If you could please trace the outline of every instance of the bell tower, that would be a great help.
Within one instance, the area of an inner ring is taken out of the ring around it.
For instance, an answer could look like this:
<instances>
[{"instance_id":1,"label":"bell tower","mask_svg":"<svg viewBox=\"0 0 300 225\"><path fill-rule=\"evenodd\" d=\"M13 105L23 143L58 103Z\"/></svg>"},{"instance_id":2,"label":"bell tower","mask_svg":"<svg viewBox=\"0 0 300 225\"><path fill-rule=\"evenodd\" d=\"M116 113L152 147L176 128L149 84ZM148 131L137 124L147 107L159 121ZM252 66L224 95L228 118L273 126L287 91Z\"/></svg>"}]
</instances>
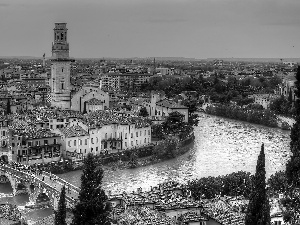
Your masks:
<instances>
[{"instance_id":1,"label":"bell tower","mask_svg":"<svg viewBox=\"0 0 300 225\"><path fill-rule=\"evenodd\" d=\"M51 106L57 107L63 109L71 109L71 93L70 74L71 62L74 61L69 58L69 45L67 41L67 30L66 23L55 23L54 34L54 41L52 44L52 57L50 85L51 89Z\"/></svg>"}]
</instances>

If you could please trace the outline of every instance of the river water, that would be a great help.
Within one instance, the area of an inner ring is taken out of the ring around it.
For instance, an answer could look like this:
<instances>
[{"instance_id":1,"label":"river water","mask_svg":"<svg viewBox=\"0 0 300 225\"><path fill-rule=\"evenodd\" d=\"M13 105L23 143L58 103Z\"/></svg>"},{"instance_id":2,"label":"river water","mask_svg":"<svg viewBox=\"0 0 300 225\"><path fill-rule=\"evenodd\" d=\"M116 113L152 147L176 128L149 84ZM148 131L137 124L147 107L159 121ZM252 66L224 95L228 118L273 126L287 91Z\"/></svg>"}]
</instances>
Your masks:
<instances>
[{"instance_id":1,"label":"river water","mask_svg":"<svg viewBox=\"0 0 300 225\"><path fill-rule=\"evenodd\" d=\"M195 129L195 141L190 147L190 151L183 155L175 159L148 166L132 169L113 171L109 170L104 174L103 185L104 189L113 191L111 193L130 192L140 187L144 190L149 190L150 186L154 186L162 182L169 180L179 181L185 183L189 180L202 177L223 175L241 170L248 171L254 174L256 166L257 158L261 148L261 144L265 143L266 165L266 172L268 177L277 171L285 169L285 164L290 156L289 146L290 138L290 131L286 131L276 128L272 128L224 118L204 114L200 113L199 124ZM81 171L73 171L59 176L77 186L80 186L80 179Z\"/></svg>"},{"instance_id":2,"label":"river water","mask_svg":"<svg viewBox=\"0 0 300 225\"><path fill-rule=\"evenodd\" d=\"M112 193L130 192L140 187L144 190L149 190L150 186L154 186L165 181L172 180L185 183L189 180L202 177L223 175L241 170L254 173L258 156L262 143L265 143L266 165L266 169L267 177L279 170L284 170L286 162L290 156L289 146L290 138L290 131L286 131L276 128L270 128L262 126L200 113L199 124L195 129L195 139L194 143L190 145L190 151L178 158L152 165L134 169L120 170L105 170L103 181L103 188L107 191L111 189ZM58 175L76 186L80 186L80 182L81 170ZM33 220L49 215L53 212L48 209L31 212L26 212L26 218ZM13 202L18 205L24 205L24 202L28 201L28 195L4 198L0 198L0 202L7 201ZM0 193L9 192L10 186L5 184L6 188L0 183Z\"/></svg>"}]
</instances>

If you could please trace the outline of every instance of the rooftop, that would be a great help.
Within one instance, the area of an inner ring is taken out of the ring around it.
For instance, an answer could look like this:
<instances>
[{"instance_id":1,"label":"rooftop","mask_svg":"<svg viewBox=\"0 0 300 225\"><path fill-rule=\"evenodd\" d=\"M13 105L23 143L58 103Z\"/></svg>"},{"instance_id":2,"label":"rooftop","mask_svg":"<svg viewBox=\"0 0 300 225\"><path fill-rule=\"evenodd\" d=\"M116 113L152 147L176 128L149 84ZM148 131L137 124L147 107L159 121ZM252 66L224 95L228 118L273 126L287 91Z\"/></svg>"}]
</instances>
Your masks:
<instances>
[{"instance_id":1,"label":"rooftop","mask_svg":"<svg viewBox=\"0 0 300 225\"><path fill-rule=\"evenodd\" d=\"M72 137L83 136L87 136L88 134L89 133L85 131L82 127L78 125L74 125L74 126L63 128L60 129L60 130L64 135L66 137Z\"/></svg>"}]
</instances>

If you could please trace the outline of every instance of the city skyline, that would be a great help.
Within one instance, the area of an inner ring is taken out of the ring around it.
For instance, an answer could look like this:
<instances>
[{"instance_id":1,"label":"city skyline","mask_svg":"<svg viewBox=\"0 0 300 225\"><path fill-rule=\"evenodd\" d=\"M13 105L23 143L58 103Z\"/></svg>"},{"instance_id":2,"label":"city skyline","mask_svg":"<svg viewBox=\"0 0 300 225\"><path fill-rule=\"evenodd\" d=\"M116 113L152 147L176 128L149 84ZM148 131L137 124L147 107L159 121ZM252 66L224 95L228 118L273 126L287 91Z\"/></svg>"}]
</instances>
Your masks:
<instances>
[{"instance_id":1,"label":"city skyline","mask_svg":"<svg viewBox=\"0 0 300 225\"><path fill-rule=\"evenodd\" d=\"M42 56L45 52L47 57L51 56L51 44L53 40L53 30L55 22L66 22L68 29L68 41L70 45L70 56L78 58L98 58L107 57L116 58L147 57L179 57L203 59L210 58L300 58L300 46L297 41L300 35L298 10L300 6L300 1L294 0L281 1L277 0L252 1L230 0L154 0L150 1L144 0L123 0L97 1L93 0L81 1L67 0L61 1L55 0L51 1L32 0L22 1L18 0L8 1L3 0L0 4L1 50L1 56Z\"/></svg>"}]
</instances>

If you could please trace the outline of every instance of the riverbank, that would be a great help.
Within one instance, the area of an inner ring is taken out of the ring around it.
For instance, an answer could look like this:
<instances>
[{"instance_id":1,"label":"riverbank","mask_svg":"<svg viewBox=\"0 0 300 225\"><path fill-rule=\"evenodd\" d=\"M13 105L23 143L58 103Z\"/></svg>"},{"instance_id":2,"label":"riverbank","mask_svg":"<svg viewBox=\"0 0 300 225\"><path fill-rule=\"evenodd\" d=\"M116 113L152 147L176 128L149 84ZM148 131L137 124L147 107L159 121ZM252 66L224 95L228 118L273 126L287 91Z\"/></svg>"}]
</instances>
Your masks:
<instances>
[{"instance_id":1,"label":"riverbank","mask_svg":"<svg viewBox=\"0 0 300 225\"><path fill-rule=\"evenodd\" d=\"M162 159L153 157L153 150L155 146L160 142L156 141L148 146L144 146L140 148L136 148L118 152L116 153L112 153L98 156L99 165L101 165L107 168L111 167L112 170L121 169L127 169L150 165L164 161L166 159ZM77 162L73 163L68 161L61 162L51 163L39 166L39 169L56 174L61 174L71 172L71 171L82 170L83 166L83 162ZM178 146L178 150L175 156L176 157L183 154L187 152L189 148L184 147L189 144L195 139L193 131L188 137L183 140L179 141ZM135 160L134 165L132 163L132 158L134 154Z\"/></svg>"},{"instance_id":2,"label":"riverbank","mask_svg":"<svg viewBox=\"0 0 300 225\"><path fill-rule=\"evenodd\" d=\"M117 161L104 164L104 169L107 170L116 170L131 169L146 166L152 165L163 161L166 159L157 158L152 155L145 157L136 158L135 165L133 168L132 164L130 160L125 161L119 160ZM190 147L190 146L193 142L195 138L194 133L191 133L186 139L179 142L178 146L178 150L176 155L174 158L184 154L189 151Z\"/></svg>"},{"instance_id":3,"label":"riverbank","mask_svg":"<svg viewBox=\"0 0 300 225\"><path fill-rule=\"evenodd\" d=\"M258 109L253 109L245 108L235 105L213 104L209 104L205 109L205 113L212 115L224 117L226 118L238 120L247 122L266 126L269 127L276 128L280 128L284 130L290 130L293 124L293 120L294 119L276 115L275 113L267 109L260 110Z\"/></svg>"}]
</instances>

